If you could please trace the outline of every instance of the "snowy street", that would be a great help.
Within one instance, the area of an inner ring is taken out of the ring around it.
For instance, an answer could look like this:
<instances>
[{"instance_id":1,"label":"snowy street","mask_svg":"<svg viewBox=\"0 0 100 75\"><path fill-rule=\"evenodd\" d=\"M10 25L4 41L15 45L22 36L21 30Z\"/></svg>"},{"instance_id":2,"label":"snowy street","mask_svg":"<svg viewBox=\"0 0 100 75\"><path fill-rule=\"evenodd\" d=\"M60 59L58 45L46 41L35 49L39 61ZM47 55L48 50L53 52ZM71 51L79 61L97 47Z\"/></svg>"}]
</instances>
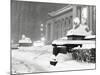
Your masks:
<instances>
[{"instance_id":1,"label":"snowy street","mask_svg":"<svg viewBox=\"0 0 100 75\"><path fill-rule=\"evenodd\" d=\"M26 47L25 49L25 47L14 50L12 50L12 73L28 73L43 72L58 71L76 70L89 69L95 69L95 64L91 63L78 62L74 60L72 60L71 54L67 53L69 54L59 54L57 58L58 60L58 62L56 66L51 66L50 63L50 58L52 54L52 46L48 45L50 46L36 47Z\"/></svg>"},{"instance_id":2,"label":"snowy street","mask_svg":"<svg viewBox=\"0 0 100 75\"><path fill-rule=\"evenodd\" d=\"M96 6L94 5L85 5L65 3L56 3L49 2L27 1L11 0L11 34L9 42L11 50L11 60L10 64L11 68L11 74L13 75L17 75L30 73L53 72L63 71L86 70L96 69Z\"/></svg>"}]
</instances>

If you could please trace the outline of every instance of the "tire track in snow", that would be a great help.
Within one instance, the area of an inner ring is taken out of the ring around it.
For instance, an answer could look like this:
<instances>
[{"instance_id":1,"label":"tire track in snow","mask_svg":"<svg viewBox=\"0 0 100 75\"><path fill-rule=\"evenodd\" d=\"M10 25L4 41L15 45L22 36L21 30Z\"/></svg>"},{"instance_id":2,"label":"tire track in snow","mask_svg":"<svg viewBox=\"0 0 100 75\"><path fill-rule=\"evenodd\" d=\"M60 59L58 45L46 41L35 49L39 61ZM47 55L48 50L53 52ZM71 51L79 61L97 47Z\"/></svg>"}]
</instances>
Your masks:
<instances>
[{"instance_id":1,"label":"tire track in snow","mask_svg":"<svg viewBox=\"0 0 100 75\"><path fill-rule=\"evenodd\" d=\"M38 64L34 62L31 62L29 61L16 58L12 58L15 60L21 63L18 63L20 64L24 64L26 68L27 68L29 73L32 72L47 72L48 70L42 66L41 66ZM40 61L40 63L41 63L41 62ZM35 70L32 70L33 69ZM18 65L18 64L17 64L17 65Z\"/></svg>"}]
</instances>

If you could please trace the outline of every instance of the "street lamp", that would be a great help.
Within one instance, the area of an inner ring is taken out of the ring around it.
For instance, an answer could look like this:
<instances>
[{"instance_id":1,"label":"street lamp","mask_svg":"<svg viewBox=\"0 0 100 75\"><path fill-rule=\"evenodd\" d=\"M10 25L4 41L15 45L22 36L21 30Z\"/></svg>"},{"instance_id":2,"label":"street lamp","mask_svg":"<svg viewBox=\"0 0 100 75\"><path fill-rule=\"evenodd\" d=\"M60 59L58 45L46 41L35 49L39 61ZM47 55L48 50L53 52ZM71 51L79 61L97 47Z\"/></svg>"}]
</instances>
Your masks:
<instances>
[{"instance_id":1,"label":"street lamp","mask_svg":"<svg viewBox=\"0 0 100 75\"><path fill-rule=\"evenodd\" d=\"M43 31L43 28L40 28L40 31Z\"/></svg>"},{"instance_id":2,"label":"street lamp","mask_svg":"<svg viewBox=\"0 0 100 75\"><path fill-rule=\"evenodd\" d=\"M45 41L45 37L41 37L41 41Z\"/></svg>"},{"instance_id":3,"label":"street lamp","mask_svg":"<svg viewBox=\"0 0 100 75\"><path fill-rule=\"evenodd\" d=\"M40 28L41 34L41 41L45 41L45 37L43 37L43 33L44 29L43 30L44 25L42 23Z\"/></svg>"},{"instance_id":4,"label":"street lamp","mask_svg":"<svg viewBox=\"0 0 100 75\"><path fill-rule=\"evenodd\" d=\"M45 25L41 24L41 28L42 27Z\"/></svg>"}]
</instances>

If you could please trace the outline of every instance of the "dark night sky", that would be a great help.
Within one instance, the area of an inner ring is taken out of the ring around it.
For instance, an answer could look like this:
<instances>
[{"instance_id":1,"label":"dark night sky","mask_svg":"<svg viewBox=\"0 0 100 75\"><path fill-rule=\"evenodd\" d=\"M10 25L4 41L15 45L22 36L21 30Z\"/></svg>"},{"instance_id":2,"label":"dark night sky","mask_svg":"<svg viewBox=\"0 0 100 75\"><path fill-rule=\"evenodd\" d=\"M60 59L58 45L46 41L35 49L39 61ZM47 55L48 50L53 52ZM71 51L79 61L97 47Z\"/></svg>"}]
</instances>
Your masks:
<instances>
[{"instance_id":1,"label":"dark night sky","mask_svg":"<svg viewBox=\"0 0 100 75\"><path fill-rule=\"evenodd\" d=\"M21 38L21 34L24 34L32 39L32 41L39 40L41 36L40 33L41 35L40 29L40 25L43 24L45 25L46 20L48 19L48 14L46 13L53 11L54 11L63 7L67 5L65 4L56 4L52 3L51 5L51 3L47 3L33 2L18 1L14 1L12 0L11 3L11 40L15 40L16 41Z\"/></svg>"}]
</instances>

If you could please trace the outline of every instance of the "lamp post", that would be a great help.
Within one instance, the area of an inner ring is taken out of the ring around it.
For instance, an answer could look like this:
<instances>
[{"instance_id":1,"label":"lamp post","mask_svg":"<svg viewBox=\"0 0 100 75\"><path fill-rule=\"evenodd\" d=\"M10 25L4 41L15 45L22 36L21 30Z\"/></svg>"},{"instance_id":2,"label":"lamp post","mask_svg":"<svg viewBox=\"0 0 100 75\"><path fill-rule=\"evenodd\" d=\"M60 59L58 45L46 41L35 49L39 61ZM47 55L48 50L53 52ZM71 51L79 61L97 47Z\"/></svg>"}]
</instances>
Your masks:
<instances>
[{"instance_id":1,"label":"lamp post","mask_svg":"<svg viewBox=\"0 0 100 75\"><path fill-rule=\"evenodd\" d=\"M40 25L41 37L42 42L44 39L43 40L44 33L43 35L44 28L43 30L44 25L42 24Z\"/></svg>"}]
</instances>

